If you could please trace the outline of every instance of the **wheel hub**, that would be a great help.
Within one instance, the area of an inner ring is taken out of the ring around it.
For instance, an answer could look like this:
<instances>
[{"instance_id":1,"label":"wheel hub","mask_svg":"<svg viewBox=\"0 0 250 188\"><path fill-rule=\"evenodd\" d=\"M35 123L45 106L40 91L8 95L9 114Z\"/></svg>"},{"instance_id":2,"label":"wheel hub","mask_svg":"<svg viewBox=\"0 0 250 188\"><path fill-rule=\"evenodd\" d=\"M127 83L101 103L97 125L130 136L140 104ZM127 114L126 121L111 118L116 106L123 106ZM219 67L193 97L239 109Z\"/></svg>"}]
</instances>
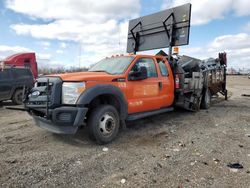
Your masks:
<instances>
[{"instance_id":1,"label":"wheel hub","mask_svg":"<svg viewBox=\"0 0 250 188\"><path fill-rule=\"evenodd\" d=\"M99 128L100 132L104 135L108 135L112 133L114 129L115 125L115 123L114 119L111 115L107 114L104 114L101 118L99 122Z\"/></svg>"}]
</instances>

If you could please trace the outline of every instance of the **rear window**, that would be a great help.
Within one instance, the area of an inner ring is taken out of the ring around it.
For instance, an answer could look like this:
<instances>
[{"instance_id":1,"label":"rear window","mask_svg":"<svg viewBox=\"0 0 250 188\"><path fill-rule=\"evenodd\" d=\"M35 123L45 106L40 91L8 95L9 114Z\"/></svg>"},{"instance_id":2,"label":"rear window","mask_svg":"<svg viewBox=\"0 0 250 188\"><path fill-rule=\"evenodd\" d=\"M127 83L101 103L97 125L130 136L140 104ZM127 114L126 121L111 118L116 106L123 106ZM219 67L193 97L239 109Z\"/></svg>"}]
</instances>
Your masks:
<instances>
[{"instance_id":1,"label":"rear window","mask_svg":"<svg viewBox=\"0 0 250 188\"><path fill-rule=\"evenodd\" d=\"M10 77L9 70L5 69L6 70L1 71L3 70L0 70L0 82L2 80L6 80L10 79Z\"/></svg>"},{"instance_id":2,"label":"rear window","mask_svg":"<svg viewBox=\"0 0 250 188\"><path fill-rule=\"evenodd\" d=\"M168 76L169 75L167 67L164 61L159 59L157 59L157 61L159 65L162 77L163 76Z\"/></svg>"},{"instance_id":3,"label":"rear window","mask_svg":"<svg viewBox=\"0 0 250 188\"><path fill-rule=\"evenodd\" d=\"M13 72L13 76L17 78L32 78L33 77L31 71L28 69L14 69Z\"/></svg>"}]
</instances>

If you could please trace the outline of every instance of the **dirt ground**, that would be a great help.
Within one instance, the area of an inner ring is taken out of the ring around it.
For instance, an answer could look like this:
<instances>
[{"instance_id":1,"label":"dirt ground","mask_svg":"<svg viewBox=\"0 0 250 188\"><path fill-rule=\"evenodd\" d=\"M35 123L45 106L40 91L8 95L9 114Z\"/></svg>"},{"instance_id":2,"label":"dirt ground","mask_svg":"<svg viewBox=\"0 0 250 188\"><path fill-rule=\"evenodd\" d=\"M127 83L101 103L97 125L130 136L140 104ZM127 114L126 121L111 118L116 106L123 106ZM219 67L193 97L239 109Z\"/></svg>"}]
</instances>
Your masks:
<instances>
[{"instance_id":1,"label":"dirt ground","mask_svg":"<svg viewBox=\"0 0 250 188\"><path fill-rule=\"evenodd\" d=\"M213 106L208 110L202 110L196 113L180 110L129 123L128 129L119 133L119 137L112 143L104 146L97 145L88 139L86 132L83 127L75 136L56 135L41 129L35 126L30 116L24 112L8 110L0 107L0 187L123 187L221 187L250 187L250 97L242 97L241 94L250 94L250 80L245 76L228 76L229 101L224 101L222 97L213 99ZM243 169L233 169L228 167L228 163L239 163L243 165Z\"/></svg>"}]
</instances>

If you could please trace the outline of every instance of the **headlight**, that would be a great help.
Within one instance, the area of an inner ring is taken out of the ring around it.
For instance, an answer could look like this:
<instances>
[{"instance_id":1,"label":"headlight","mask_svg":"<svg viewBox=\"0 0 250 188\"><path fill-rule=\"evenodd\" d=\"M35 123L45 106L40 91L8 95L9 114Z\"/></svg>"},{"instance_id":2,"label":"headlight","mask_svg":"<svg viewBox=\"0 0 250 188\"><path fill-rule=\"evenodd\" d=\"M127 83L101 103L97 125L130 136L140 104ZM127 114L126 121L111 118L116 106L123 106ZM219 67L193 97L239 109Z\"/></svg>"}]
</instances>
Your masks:
<instances>
[{"instance_id":1,"label":"headlight","mask_svg":"<svg viewBox=\"0 0 250 188\"><path fill-rule=\"evenodd\" d=\"M77 100L80 95L85 89L85 82L64 82L62 88L62 103L65 104L75 104Z\"/></svg>"},{"instance_id":2,"label":"headlight","mask_svg":"<svg viewBox=\"0 0 250 188\"><path fill-rule=\"evenodd\" d=\"M34 87L37 87L38 86L37 79L34 84Z\"/></svg>"}]
</instances>

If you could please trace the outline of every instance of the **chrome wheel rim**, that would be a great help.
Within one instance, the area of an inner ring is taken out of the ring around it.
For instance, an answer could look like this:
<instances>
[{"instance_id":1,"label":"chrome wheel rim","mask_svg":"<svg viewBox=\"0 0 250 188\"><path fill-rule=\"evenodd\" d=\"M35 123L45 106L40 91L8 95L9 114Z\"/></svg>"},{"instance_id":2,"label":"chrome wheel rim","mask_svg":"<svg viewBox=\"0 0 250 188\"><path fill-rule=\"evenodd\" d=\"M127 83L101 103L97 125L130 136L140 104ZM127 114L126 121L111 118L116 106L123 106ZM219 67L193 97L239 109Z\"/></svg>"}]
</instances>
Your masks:
<instances>
[{"instance_id":1,"label":"chrome wheel rim","mask_svg":"<svg viewBox=\"0 0 250 188\"><path fill-rule=\"evenodd\" d=\"M113 116L108 113L106 113L102 115L99 121L99 125L98 128L100 133L105 136L108 136L112 134L115 128L115 120Z\"/></svg>"}]
</instances>

